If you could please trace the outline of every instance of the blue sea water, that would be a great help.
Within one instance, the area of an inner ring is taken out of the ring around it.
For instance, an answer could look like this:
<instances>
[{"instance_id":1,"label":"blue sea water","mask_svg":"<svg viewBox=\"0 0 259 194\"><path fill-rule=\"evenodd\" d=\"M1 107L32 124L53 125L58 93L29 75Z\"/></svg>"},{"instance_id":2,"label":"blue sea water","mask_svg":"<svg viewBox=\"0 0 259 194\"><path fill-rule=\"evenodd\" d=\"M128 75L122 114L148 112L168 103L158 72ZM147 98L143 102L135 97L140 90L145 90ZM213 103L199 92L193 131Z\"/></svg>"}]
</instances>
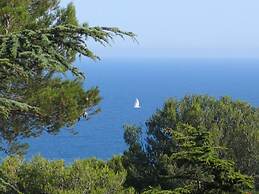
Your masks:
<instances>
[{"instance_id":1,"label":"blue sea water","mask_svg":"<svg viewBox=\"0 0 259 194\"><path fill-rule=\"evenodd\" d=\"M106 59L99 62L93 62L86 59L76 62L81 70L86 73L87 78L84 84L84 88L90 88L97 85L100 89L103 100L100 105L102 112L98 114L88 121L82 120L73 128L79 133L76 136L70 133L65 129L59 134L55 136L51 136L46 134L40 137L29 140L30 148L26 158L31 158L34 154L39 154L50 159L63 159L67 162L71 162L76 159L91 157L95 157L101 159L109 159L115 154L121 154L127 148L123 140L123 125L129 123L133 123L141 126L145 126L145 122L152 114L156 109L162 106L164 101L170 97L181 98L185 95L196 94L205 94L217 97L228 96L248 102L255 106L259 106L259 60L253 59L146 59L116 59ZM135 98L139 98L141 103L142 108L137 110L133 108Z\"/></svg>"}]
</instances>

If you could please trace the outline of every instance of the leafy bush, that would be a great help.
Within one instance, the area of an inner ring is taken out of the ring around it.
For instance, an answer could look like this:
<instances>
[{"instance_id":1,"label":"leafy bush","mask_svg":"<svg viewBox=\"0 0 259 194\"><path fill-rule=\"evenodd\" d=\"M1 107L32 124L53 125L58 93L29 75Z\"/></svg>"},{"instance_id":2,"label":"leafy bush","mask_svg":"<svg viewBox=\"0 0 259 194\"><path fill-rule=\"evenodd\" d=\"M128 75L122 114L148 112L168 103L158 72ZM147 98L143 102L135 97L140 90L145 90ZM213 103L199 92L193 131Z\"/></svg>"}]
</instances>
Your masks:
<instances>
[{"instance_id":1,"label":"leafy bush","mask_svg":"<svg viewBox=\"0 0 259 194\"><path fill-rule=\"evenodd\" d=\"M0 193L7 194L17 193L30 194L78 194L89 193L93 194L106 193L129 193L127 194L134 193L133 189L124 189L123 185L126 175L125 169L120 169L116 171L109 167L109 166L106 162L95 159L79 160L70 165L65 165L63 160L50 161L38 156L29 161L24 161L20 158L14 157L6 158L2 163L0 167L1 178L0 185Z\"/></svg>"}]
</instances>

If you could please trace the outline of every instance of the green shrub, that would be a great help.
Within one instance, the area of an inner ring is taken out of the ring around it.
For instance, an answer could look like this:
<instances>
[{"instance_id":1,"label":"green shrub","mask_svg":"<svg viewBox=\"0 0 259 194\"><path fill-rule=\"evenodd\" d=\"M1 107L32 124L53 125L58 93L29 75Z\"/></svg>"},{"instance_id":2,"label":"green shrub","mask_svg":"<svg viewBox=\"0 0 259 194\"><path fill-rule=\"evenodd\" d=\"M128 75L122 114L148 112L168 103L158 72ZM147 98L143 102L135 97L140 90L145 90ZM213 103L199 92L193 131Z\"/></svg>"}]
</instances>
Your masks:
<instances>
[{"instance_id":1,"label":"green shrub","mask_svg":"<svg viewBox=\"0 0 259 194\"><path fill-rule=\"evenodd\" d=\"M0 170L1 174L0 193L7 194L17 193L30 194L84 194L82 193L97 194L108 193L115 194L126 193L130 194L135 192L132 188L125 190L123 186L126 176L126 172L123 168L115 170L110 167L114 160L107 163L96 159L80 160L75 161L72 165L65 165L64 161L60 160L50 161L38 156L29 161L24 161L20 158L12 157L7 158L1 163ZM115 159L118 163L119 158Z\"/></svg>"}]
</instances>

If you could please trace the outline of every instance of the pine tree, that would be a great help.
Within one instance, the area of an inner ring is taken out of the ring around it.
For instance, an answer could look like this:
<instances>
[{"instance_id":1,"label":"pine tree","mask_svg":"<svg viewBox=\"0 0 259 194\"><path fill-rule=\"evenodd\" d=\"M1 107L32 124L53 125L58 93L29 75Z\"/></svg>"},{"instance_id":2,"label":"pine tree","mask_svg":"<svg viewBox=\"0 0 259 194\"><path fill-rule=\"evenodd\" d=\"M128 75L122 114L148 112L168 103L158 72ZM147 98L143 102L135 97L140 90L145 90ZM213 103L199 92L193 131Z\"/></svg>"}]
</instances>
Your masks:
<instances>
[{"instance_id":1,"label":"pine tree","mask_svg":"<svg viewBox=\"0 0 259 194\"><path fill-rule=\"evenodd\" d=\"M181 169L176 171L174 175L161 177L163 179L179 179L184 183L183 187L177 188L174 190L180 193L225 193L234 193L236 194L253 189L253 178L242 174L235 170L234 161L220 159L218 153L218 149L223 149L218 147L213 147L212 135L208 130L201 128L197 129L188 125L180 125L177 130L170 129L165 131L166 135L171 136L176 142L178 150L167 159L171 164L175 165L176 169Z\"/></svg>"},{"instance_id":2,"label":"pine tree","mask_svg":"<svg viewBox=\"0 0 259 194\"><path fill-rule=\"evenodd\" d=\"M63 127L69 127L76 123L84 111L88 111L89 117L99 111L98 104L100 100L99 92L98 88L93 88L85 91L82 86L82 82L85 76L81 71L74 66L73 62L78 55L86 56L94 60L100 59L87 47L86 41L90 38L102 45L109 44L115 35L121 37L128 36L134 38L134 34L130 32L123 32L117 28L99 27L89 27L87 24L79 25L76 16L75 7L71 3L65 8L59 8L59 0L10 0L4 0L0 2L0 37L0 135L1 149L7 153L12 153L23 152L18 148L25 148L26 146L19 143L20 139L39 135L44 131L55 134ZM62 75L70 72L74 75L74 80L64 80Z\"/></svg>"},{"instance_id":3,"label":"pine tree","mask_svg":"<svg viewBox=\"0 0 259 194\"><path fill-rule=\"evenodd\" d=\"M187 132L189 127L199 130L203 133L209 133L203 135L210 138L204 142L204 146L210 145L213 152L208 153L221 162L226 160L227 169L232 166L243 174L251 176L255 178L255 185L257 185L258 164L259 150L258 132L259 120L257 109L246 103L238 101L233 101L227 97L222 97L221 99L205 96L186 96L181 100L169 99L160 110L159 108L146 123L146 134L142 134L142 130L135 126L126 126L124 136L125 142L130 146L123 156L124 166L128 171L126 185L135 187L138 191L142 191L150 187L152 187L164 190L171 190L175 188L182 187L183 179L171 178L166 179L165 177L171 177L181 172L188 172L188 168L183 165L176 166L172 156L180 151L179 144L174 136L166 133L167 131L172 133L172 130L182 133L187 136L194 133ZM201 166L189 170L195 169L197 175L207 177L207 173L202 173ZM216 149L216 147L221 147L225 149ZM219 155L213 155L215 151ZM190 175L193 174L190 170ZM182 127L187 125L188 127Z\"/></svg>"}]
</instances>

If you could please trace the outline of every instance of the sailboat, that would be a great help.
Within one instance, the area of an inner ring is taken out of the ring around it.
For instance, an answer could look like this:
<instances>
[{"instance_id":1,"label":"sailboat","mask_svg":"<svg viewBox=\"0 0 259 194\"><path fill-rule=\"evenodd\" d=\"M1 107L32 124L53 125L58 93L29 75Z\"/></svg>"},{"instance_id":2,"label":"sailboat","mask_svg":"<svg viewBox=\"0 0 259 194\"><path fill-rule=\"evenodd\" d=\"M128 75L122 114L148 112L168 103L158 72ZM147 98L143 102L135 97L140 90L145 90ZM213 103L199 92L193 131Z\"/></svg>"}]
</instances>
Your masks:
<instances>
[{"instance_id":1,"label":"sailboat","mask_svg":"<svg viewBox=\"0 0 259 194\"><path fill-rule=\"evenodd\" d=\"M134 104L134 108L137 109L141 108L140 103L138 98L137 97Z\"/></svg>"}]
</instances>

